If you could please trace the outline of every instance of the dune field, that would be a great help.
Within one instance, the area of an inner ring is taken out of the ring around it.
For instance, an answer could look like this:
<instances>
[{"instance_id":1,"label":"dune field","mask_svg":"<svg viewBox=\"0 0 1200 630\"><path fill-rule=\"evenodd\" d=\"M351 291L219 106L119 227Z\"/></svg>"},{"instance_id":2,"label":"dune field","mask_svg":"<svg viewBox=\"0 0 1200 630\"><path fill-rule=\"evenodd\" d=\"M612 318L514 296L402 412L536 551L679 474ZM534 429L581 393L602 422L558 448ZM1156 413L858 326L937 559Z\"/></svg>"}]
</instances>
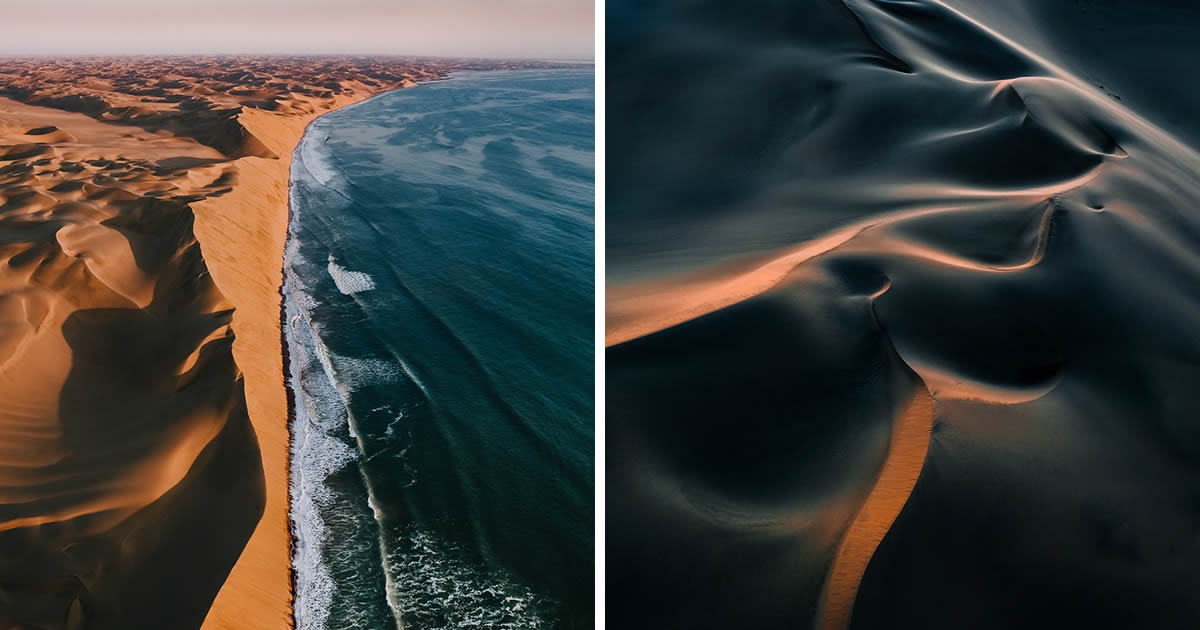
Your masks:
<instances>
[{"instance_id":1,"label":"dune field","mask_svg":"<svg viewBox=\"0 0 1200 630\"><path fill-rule=\"evenodd\" d=\"M287 495L288 407L280 343L280 278L288 211L288 170L292 150L313 117L378 92L441 78L454 70L504 68L504 63L457 60L383 58L136 58L0 59L0 397L7 401L0 408L0 626L28 628L283 628L292 625Z\"/></svg>"},{"instance_id":2,"label":"dune field","mask_svg":"<svg viewBox=\"0 0 1200 630\"><path fill-rule=\"evenodd\" d=\"M827 629L1190 628L1200 626L1200 493L1200 336L1200 126L1194 117L1200 94L1185 68L1198 50L1196 7L1178 2L918 0L761 0L745 3L617 0L607 7L607 606L609 626L627 628L818 628Z\"/></svg>"}]
</instances>

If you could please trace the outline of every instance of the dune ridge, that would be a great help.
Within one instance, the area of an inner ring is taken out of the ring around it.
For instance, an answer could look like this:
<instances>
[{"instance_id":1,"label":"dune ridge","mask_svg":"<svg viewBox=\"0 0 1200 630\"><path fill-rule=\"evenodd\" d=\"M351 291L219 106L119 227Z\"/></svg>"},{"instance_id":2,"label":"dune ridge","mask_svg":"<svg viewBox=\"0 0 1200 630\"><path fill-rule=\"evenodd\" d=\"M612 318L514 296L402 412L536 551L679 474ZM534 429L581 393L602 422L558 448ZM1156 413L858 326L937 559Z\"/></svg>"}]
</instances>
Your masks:
<instances>
[{"instance_id":1,"label":"dune ridge","mask_svg":"<svg viewBox=\"0 0 1200 630\"><path fill-rule=\"evenodd\" d=\"M858 586L873 554L907 501L924 464L933 420L933 401L925 387L918 386L907 408L902 412L893 429L887 457L876 481L839 545L822 592L821 607L814 625L822 630L843 630L848 627Z\"/></svg>"},{"instance_id":2,"label":"dune ridge","mask_svg":"<svg viewBox=\"0 0 1200 630\"><path fill-rule=\"evenodd\" d=\"M376 93L443 77L455 70L514 67L509 62L386 58L146 58L0 59L0 398L0 578L0 626L52 628L272 628L292 625L287 493L288 411L282 368L279 289L288 209L288 171L291 152L313 117Z\"/></svg>"}]
</instances>

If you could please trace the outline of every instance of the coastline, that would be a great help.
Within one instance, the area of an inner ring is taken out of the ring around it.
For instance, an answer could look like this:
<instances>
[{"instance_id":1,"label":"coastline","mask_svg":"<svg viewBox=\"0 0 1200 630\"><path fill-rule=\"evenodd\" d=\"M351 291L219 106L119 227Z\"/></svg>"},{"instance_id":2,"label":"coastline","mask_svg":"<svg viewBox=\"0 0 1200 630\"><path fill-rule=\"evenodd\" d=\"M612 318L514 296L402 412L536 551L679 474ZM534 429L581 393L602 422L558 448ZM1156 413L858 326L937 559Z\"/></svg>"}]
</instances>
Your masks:
<instances>
[{"instance_id":1,"label":"coastline","mask_svg":"<svg viewBox=\"0 0 1200 630\"><path fill-rule=\"evenodd\" d=\"M498 132L490 123L510 113L505 107L457 119L476 100L508 104L509 98L495 95L503 72L453 73L456 80L390 98L328 120L313 122L293 153L283 287L285 302L284 332L293 396L290 514L293 537L293 615L296 628L387 627L402 625L545 627L549 619L591 619L590 608L558 594L585 592L589 603L593 582L543 592L536 571L560 571L553 561L534 567L532 580L509 571L531 569L506 557L479 559L476 543L489 550L487 531L466 531L447 522L461 514L473 515L469 506L451 505L450 515L407 509L410 504L474 493L455 483L464 466L427 466L468 451L486 462L490 450L469 442L486 431L446 429L430 409L451 397L444 392L491 386L470 358L487 365L486 356L464 357L462 387L432 389L443 382L420 357L438 357L439 365L459 351L436 325L438 305L415 296L437 296L436 287L411 282L406 273L421 269L421 243L438 243L435 231L488 225L487 217L461 216L456 224L428 220L429 231L395 229L408 223L404 203L430 203L425 193L443 184L438 168L460 167L462 181L495 167L469 138L477 125L490 141ZM450 123L463 125L449 130L451 160L407 154L399 139L423 148L431 129L444 129ZM500 456L512 462L538 453L519 451L528 438L501 417L485 434L513 447ZM399 345L376 326L395 321L432 344L417 348ZM511 184L472 198L472 206L488 207L510 190ZM512 87L546 83L546 76L518 74ZM554 479L545 484L550 501L571 482ZM566 534L561 541L541 535L533 545L555 545L585 537ZM449 260L466 260L467 247L442 254ZM591 495L580 482L565 499ZM423 116L421 125L400 122L407 113ZM434 201L429 207L457 217L449 207ZM490 349L469 336L460 343ZM560 572L573 580L575 562ZM382 290L358 297L365 285ZM415 490L417 469L427 474ZM378 250L395 246L397 258ZM517 124L498 135L517 135ZM577 520L591 528L591 514ZM565 137L581 138L582 126ZM564 159L583 160L567 149ZM555 307L570 298L558 294ZM503 298L487 303L505 307Z\"/></svg>"},{"instance_id":2,"label":"coastline","mask_svg":"<svg viewBox=\"0 0 1200 630\"><path fill-rule=\"evenodd\" d=\"M287 346L282 325L284 252L291 215L289 182L293 155L313 121L326 114L393 91L388 90L337 97L331 107L311 114L285 117L259 110L245 110L238 118L245 128L274 152L277 158L244 157L235 162L238 182L229 194L193 204L196 212L195 233L216 284L235 307L232 324L235 335L232 354L246 378L246 397L251 423L258 436L267 488L266 508L261 520L210 608L202 628L216 630L244 628L248 615L265 624L274 620L293 628L294 567L292 562L294 539L289 514L291 424L295 401L289 382ZM394 89L414 86L413 82Z\"/></svg>"},{"instance_id":3,"label":"coastline","mask_svg":"<svg viewBox=\"0 0 1200 630\"><path fill-rule=\"evenodd\" d=\"M292 612L291 537L288 530L289 425L280 310L292 151L316 117L388 91L442 78L457 70L526 67L516 62L432 59L244 56L187 58L139 57L9 58L0 63L0 251L0 324L0 390L11 402L0 410L2 516L0 520L0 568L8 575L40 575L38 582L13 584L23 595L9 598L3 621L35 626L264 628L291 626Z\"/></svg>"},{"instance_id":4,"label":"coastline","mask_svg":"<svg viewBox=\"0 0 1200 630\"><path fill-rule=\"evenodd\" d=\"M280 312L280 332L279 336L283 370L283 388L287 398L287 459L286 474L287 494L286 511L288 538L288 628L296 628L295 602L299 584L299 575L295 563L299 534L292 516L293 504L293 476L295 472L295 423L298 418L298 393L293 383L298 376L293 369L293 356L287 328L288 312L287 250L291 227L296 216L296 210L293 204L293 187L292 168L311 127L323 116L364 103L393 91L411 87L420 84L413 84L363 95L320 112L306 121L299 136L287 154L289 162L287 170L287 221L283 223L282 252L280 259L280 282L278 286L278 297Z\"/></svg>"},{"instance_id":5,"label":"coastline","mask_svg":"<svg viewBox=\"0 0 1200 630\"><path fill-rule=\"evenodd\" d=\"M300 376L293 369L294 354L291 345L297 341L290 338L287 326L289 300L287 248L289 244L291 226L299 212L293 201L293 180L291 174L299 153L311 127L325 115L355 107L398 90L451 80L465 71L446 72L438 77L387 88L376 92L364 92L335 103L332 107L305 117L302 130L289 150L277 153L289 157L286 172L286 220L282 227L279 261L280 278L277 288L280 355L282 359L282 382L286 397L287 456L286 461L286 500L284 508L288 535L288 628L296 628L299 622L295 607L300 577L296 568L299 533L293 513L293 489L297 451L295 423L305 415L301 411L295 384ZM394 602L388 601L399 625L399 611ZM206 620L205 628L226 628L222 625L210 626ZM230 604L236 610L244 604ZM248 124L247 129L253 130Z\"/></svg>"}]
</instances>

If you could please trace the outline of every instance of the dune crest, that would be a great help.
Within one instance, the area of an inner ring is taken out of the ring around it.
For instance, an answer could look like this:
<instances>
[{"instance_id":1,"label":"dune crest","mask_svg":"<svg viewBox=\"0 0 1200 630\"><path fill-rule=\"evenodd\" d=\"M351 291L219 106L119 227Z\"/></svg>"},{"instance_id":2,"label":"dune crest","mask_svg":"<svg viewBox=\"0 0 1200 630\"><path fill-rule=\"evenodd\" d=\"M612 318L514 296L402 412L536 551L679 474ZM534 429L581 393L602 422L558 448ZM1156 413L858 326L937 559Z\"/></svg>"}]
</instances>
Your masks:
<instances>
[{"instance_id":1,"label":"dune crest","mask_svg":"<svg viewBox=\"0 0 1200 630\"><path fill-rule=\"evenodd\" d=\"M907 501L924 464L934 413L934 402L926 388L918 386L909 405L899 416L893 429L887 457L875 483L839 545L823 589L820 611L815 626L821 630L843 630L848 628L858 586L873 554Z\"/></svg>"}]
</instances>

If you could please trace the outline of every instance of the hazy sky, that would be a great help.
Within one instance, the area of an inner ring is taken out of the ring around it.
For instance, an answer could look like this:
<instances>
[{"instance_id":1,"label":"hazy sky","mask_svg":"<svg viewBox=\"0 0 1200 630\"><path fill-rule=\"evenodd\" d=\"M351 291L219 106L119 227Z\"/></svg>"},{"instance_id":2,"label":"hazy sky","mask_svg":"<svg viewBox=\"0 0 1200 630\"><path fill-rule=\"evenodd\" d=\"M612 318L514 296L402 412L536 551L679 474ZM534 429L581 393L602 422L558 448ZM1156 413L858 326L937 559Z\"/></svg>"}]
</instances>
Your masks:
<instances>
[{"instance_id":1,"label":"hazy sky","mask_svg":"<svg viewBox=\"0 0 1200 630\"><path fill-rule=\"evenodd\" d=\"M383 53L425 55L515 57L593 57L594 4L587 0L0 0L0 54L173 53L200 52L289 53Z\"/></svg>"}]
</instances>

